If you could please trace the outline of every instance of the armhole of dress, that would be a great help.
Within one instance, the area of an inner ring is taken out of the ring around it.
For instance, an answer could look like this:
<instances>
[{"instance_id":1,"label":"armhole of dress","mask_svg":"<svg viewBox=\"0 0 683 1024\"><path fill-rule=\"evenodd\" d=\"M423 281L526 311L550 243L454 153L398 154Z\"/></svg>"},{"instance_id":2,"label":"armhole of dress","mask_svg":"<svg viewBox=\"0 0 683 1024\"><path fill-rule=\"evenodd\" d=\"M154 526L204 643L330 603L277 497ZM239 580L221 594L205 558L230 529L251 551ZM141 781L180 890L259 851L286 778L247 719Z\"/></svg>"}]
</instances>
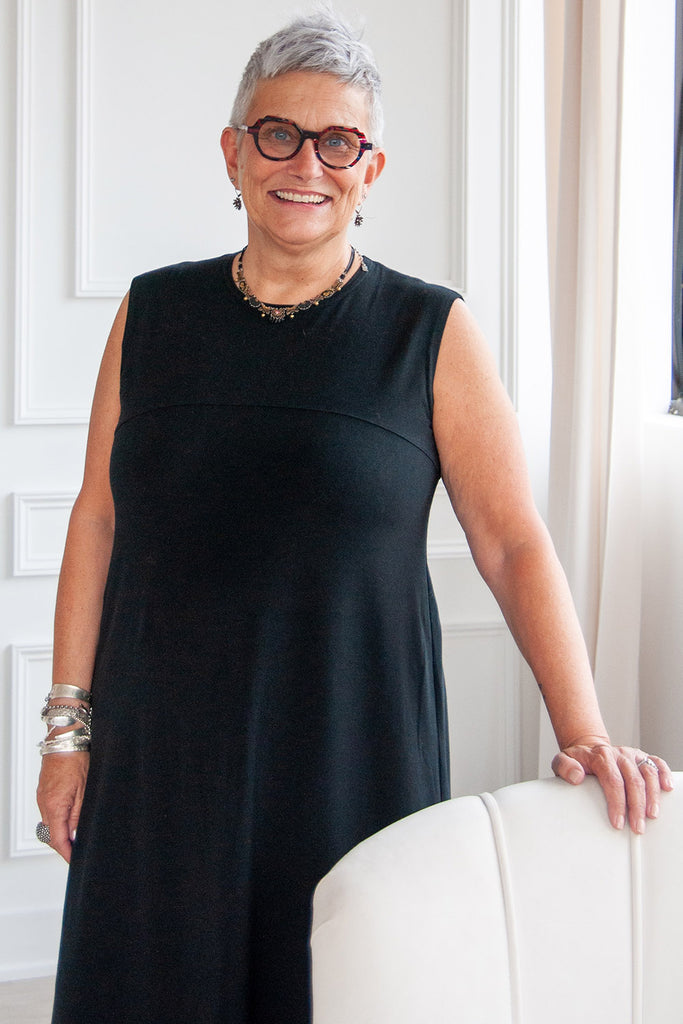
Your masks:
<instances>
[{"instance_id":1,"label":"armhole of dress","mask_svg":"<svg viewBox=\"0 0 683 1024\"><path fill-rule=\"evenodd\" d=\"M130 418L131 412L127 409L126 397L124 393L124 383L126 368L129 361L130 337L134 330L135 310L138 289L137 278L132 279L128 292L128 303L125 326L121 342L121 362L119 374L119 391L120 413L117 427Z\"/></svg>"},{"instance_id":2,"label":"armhole of dress","mask_svg":"<svg viewBox=\"0 0 683 1024\"><path fill-rule=\"evenodd\" d=\"M455 301L463 298L460 293L453 291L445 296L434 325L427 354L428 359L427 372L427 388L430 419L433 415L434 401L434 381L437 363L444 331L449 316Z\"/></svg>"}]
</instances>

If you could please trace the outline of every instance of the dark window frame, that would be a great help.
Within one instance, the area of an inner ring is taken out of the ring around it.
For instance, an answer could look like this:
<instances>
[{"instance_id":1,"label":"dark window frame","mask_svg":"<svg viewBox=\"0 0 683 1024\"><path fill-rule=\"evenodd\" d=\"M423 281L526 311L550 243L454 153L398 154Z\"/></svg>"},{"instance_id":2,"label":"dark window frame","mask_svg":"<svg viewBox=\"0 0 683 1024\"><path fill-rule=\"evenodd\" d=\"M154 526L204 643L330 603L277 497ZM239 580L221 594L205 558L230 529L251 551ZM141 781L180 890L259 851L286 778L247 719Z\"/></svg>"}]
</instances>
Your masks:
<instances>
[{"instance_id":1,"label":"dark window frame","mask_svg":"<svg viewBox=\"0 0 683 1024\"><path fill-rule=\"evenodd\" d=\"M673 294L672 327L672 387L670 413L683 415L683 105L682 101L683 79L683 0L676 0L675 90L675 102L674 141L675 145L674 194Z\"/></svg>"}]
</instances>

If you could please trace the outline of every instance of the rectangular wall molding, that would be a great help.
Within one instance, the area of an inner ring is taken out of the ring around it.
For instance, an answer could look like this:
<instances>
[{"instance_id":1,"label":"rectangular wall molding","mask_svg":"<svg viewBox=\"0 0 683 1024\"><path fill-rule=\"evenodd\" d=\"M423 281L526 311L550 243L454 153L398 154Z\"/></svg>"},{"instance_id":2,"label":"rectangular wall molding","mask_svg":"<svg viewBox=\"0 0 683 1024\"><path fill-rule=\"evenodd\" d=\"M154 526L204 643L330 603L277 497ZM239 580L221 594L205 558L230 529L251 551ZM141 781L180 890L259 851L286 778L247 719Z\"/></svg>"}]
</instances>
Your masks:
<instances>
[{"instance_id":1,"label":"rectangular wall molding","mask_svg":"<svg viewBox=\"0 0 683 1024\"><path fill-rule=\"evenodd\" d=\"M452 193L451 216L451 272L448 286L466 296L467 290L467 177L468 155L467 111L468 95L467 85L469 72L468 65L468 14L469 0L452 0L452 33L451 90L452 104L451 129L451 187Z\"/></svg>"},{"instance_id":2,"label":"rectangular wall molding","mask_svg":"<svg viewBox=\"0 0 683 1024\"><path fill-rule=\"evenodd\" d=\"M72 493L44 493L40 494L14 494L13 545L14 551L13 576L52 576L58 574L61 564L69 516L76 496Z\"/></svg>"},{"instance_id":3,"label":"rectangular wall molding","mask_svg":"<svg viewBox=\"0 0 683 1024\"><path fill-rule=\"evenodd\" d=\"M16 422L23 422L30 414L28 371L28 340L30 336L30 312L29 289L31 254L31 244L33 156L31 141L30 119L32 106L32 84L31 67L33 6L30 0L17 0L17 138L16 201L15 288L15 332L16 354L15 387L15 412Z\"/></svg>"},{"instance_id":4,"label":"rectangular wall molding","mask_svg":"<svg viewBox=\"0 0 683 1024\"><path fill-rule=\"evenodd\" d=\"M10 790L10 857L52 855L52 851L38 841L35 835L35 827L39 817L35 796L40 767L40 753L37 747L45 732L39 713L51 682L52 646L47 644L37 645L16 645L12 647L11 703L12 709L12 740Z\"/></svg>"},{"instance_id":5,"label":"rectangular wall molding","mask_svg":"<svg viewBox=\"0 0 683 1024\"><path fill-rule=\"evenodd\" d=\"M471 558L471 553L465 540L452 539L454 540L436 540L428 542L427 552L429 561L441 559L448 559Z\"/></svg>"},{"instance_id":6,"label":"rectangular wall molding","mask_svg":"<svg viewBox=\"0 0 683 1024\"><path fill-rule=\"evenodd\" d=\"M435 491L430 514L429 529L427 545L427 553L429 561L444 559L451 559L472 558L465 534L456 517L443 481L439 481Z\"/></svg>"},{"instance_id":7,"label":"rectangular wall molding","mask_svg":"<svg viewBox=\"0 0 683 1024\"><path fill-rule=\"evenodd\" d=\"M451 739L452 784L454 795L491 790L519 781L521 768L521 753L519 731L519 657L515 643L504 620L490 622L470 623L444 623L442 629Z\"/></svg>"},{"instance_id":8,"label":"rectangular wall molding","mask_svg":"<svg viewBox=\"0 0 683 1024\"><path fill-rule=\"evenodd\" d=\"M518 310L517 252L518 248L518 158L517 148L519 111L519 0L510 0L502 8L502 52L501 56L503 92L502 101L501 148L502 164L500 178L502 189L501 246L501 375L514 406L518 405L518 334L517 330Z\"/></svg>"},{"instance_id":9,"label":"rectangular wall molding","mask_svg":"<svg viewBox=\"0 0 683 1024\"><path fill-rule=\"evenodd\" d=\"M99 48L102 44L97 21L100 10L94 0L77 0L76 107L76 293L78 297L121 298L130 284L130 267L116 264L105 267L98 255L98 240L101 229L97 212L107 183L101 179L101 167L96 128L99 122L98 104L101 100L97 75ZM451 54L448 62L450 77L448 102L450 143L447 205L448 209L449 235L448 267L446 277L438 282L465 294L467 290L467 201L468 135L467 131L468 73L468 18L469 0L451 0L449 35Z\"/></svg>"},{"instance_id":10,"label":"rectangular wall molding","mask_svg":"<svg viewBox=\"0 0 683 1024\"><path fill-rule=\"evenodd\" d=\"M36 397L34 369L41 359L36 343L36 326L34 322L32 274L36 255L34 244L35 221L34 194L36 180L34 140L37 91L34 86L36 63L36 22L40 5L34 0L17 0L17 72L16 95L17 108L16 171L15 286L15 362L14 421L16 425L88 423L89 406L46 402Z\"/></svg>"},{"instance_id":11,"label":"rectangular wall molding","mask_svg":"<svg viewBox=\"0 0 683 1024\"><path fill-rule=\"evenodd\" d=\"M129 287L129 279L104 279L92 273L92 244L93 230L92 202L93 198L93 148L92 115L93 18L94 13L92 0L77 0L77 88L76 134L77 146L76 197L76 297L122 297Z\"/></svg>"}]
</instances>

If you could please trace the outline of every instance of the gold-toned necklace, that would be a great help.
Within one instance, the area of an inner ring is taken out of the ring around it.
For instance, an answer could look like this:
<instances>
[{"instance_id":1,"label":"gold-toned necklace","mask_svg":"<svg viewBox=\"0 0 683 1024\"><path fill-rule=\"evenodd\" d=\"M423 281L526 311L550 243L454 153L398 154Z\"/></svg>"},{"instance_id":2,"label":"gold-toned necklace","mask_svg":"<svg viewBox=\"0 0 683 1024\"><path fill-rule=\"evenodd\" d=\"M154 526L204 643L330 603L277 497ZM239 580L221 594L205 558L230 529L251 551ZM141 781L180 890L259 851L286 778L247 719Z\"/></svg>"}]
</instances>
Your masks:
<instances>
[{"instance_id":1,"label":"gold-toned necklace","mask_svg":"<svg viewBox=\"0 0 683 1024\"><path fill-rule=\"evenodd\" d=\"M281 322L287 318L293 318L297 312L306 310L337 293L341 288L354 262L356 251L352 246L349 262L334 284L313 298L294 305L286 305L282 306L265 303L258 299L249 288L245 279L243 269L243 257L246 250L246 245L238 256L236 275L237 286L249 305L260 312L262 317L267 317L273 322ZM366 273L368 269L363 257L360 253L361 262L360 269Z\"/></svg>"}]
</instances>

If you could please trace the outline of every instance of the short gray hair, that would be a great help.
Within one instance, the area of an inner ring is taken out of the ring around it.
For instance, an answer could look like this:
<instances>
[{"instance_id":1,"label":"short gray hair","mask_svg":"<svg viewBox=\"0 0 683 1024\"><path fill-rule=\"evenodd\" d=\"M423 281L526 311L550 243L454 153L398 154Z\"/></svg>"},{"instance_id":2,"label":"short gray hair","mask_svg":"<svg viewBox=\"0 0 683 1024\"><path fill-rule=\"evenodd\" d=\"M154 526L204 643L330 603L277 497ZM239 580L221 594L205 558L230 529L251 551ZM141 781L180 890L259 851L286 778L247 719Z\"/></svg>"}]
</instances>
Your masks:
<instances>
[{"instance_id":1,"label":"short gray hair","mask_svg":"<svg viewBox=\"0 0 683 1024\"><path fill-rule=\"evenodd\" d=\"M307 71L332 75L344 83L361 89L366 94L369 117L368 133L371 141L377 145L381 144L383 132L383 115L381 97L381 79L371 50L347 24L327 7L298 18L259 44L246 65L233 106L230 123L236 127L245 123L258 82L290 72Z\"/></svg>"}]
</instances>

